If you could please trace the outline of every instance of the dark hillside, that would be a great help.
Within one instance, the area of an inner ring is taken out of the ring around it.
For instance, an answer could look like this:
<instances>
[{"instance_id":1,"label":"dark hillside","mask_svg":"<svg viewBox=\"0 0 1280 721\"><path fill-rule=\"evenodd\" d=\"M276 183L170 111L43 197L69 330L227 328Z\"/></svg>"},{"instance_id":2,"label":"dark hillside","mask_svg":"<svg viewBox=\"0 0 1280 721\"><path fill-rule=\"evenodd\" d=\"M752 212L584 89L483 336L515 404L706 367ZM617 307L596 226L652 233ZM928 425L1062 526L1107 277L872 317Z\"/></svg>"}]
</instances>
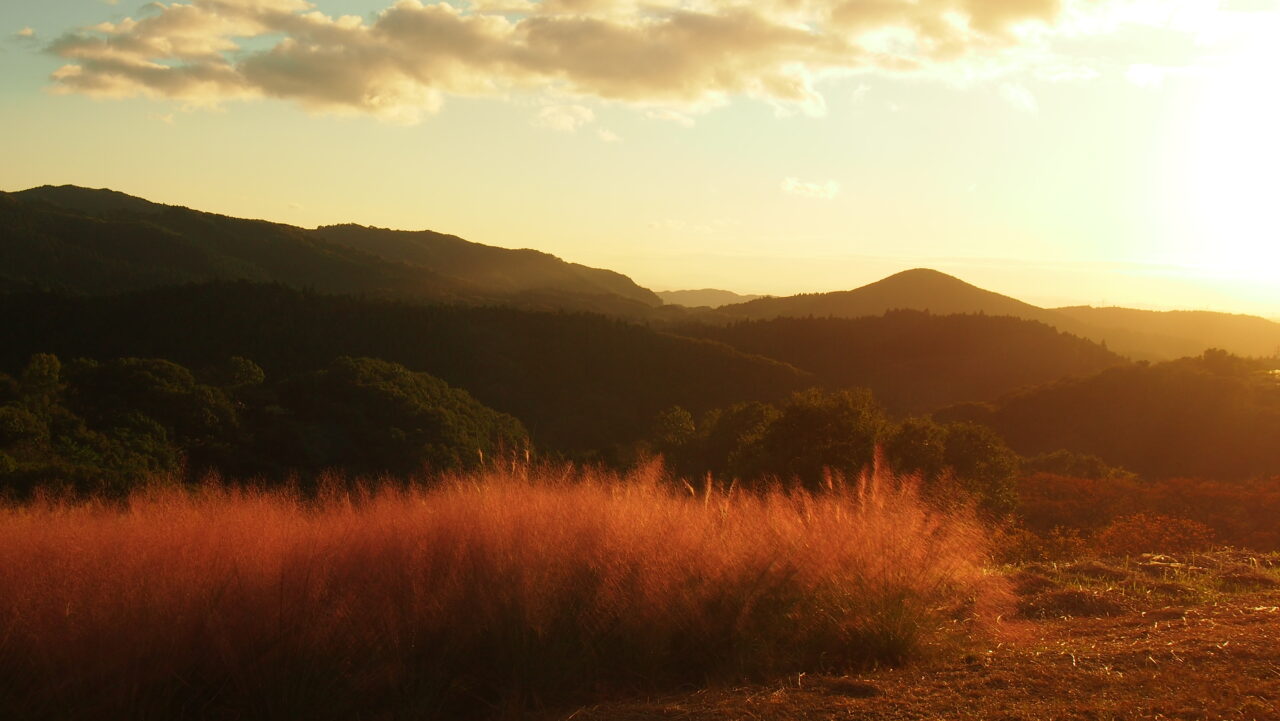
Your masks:
<instances>
[{"instance_id":1,"label":"dark hillside","mask_svg":"<svg viewBox=\"0 0 1280 721\"><path fill-rule=\"evenodd\" d=\"M1223 480L1274 475L1280 467L1280 382L1259 364L1213 350L1203 356L1153 365L1141 364L1112 368L1090 377L1066 379L1005 397L992 404L956 406L938 414L946 420L972 420L995 428L1020 454L1031 455L1062 449L1091 454L1152 478L1195 477Z\"/></svg>"},{"instance_id":2,"label":"dark hillside","mask_svg":"<svg viewBox=\"0 0 1280 721\"><path fill-rule=\"evenodd\" d=\"M1039 320L1053 324L1060 319L1054 313L1006 296L979 288L952 276L930 269L919 268L902 272L853 290L760 299L720 308L723 313L744 318L763 319L778 317L824 317L851 318L880 315L890 310L905 309L928 311L936 315L980 313Z\"/></svg>"},{"instance_id":3,"label":"dark hillside","mask_svg":"<svg viewBox=\"0 0 1280 721\"><path fill-rule=\"evenodd\" d=\"M1025 386L1037 385L1072 375L1088 375L1126 362L1102 346L1058 331L1041 323L1014 318L977 315L937 315L916 311L894 311L877 316L852 319L834 318L786 318L740 322L726 326L680 326L681 333L721 341L742 351L778 359L813 373L823 383L832 388L867 387L891 410L904 413L921 413L961 401L988 400Z\"/></svg>"},{"instance_id":4,"label":"dark hillside","mask_svg":"<svg viewBox=\"0 0 1280 721\"><path fill-rule=\"evenodd\" d=\"M48 289L83 294L102 294L195 282L244 280L276 283L334 293L357 293L419 301L509 305L537 310L560 309L593 311L640 318L662 303L657 296L618 273L566 262L546 253L486 246L428 231L416 233L344 226L310 230L266 221L248 220L153 203L110 190L46 186L0 196L0 227L6 230L0 245L0 291Z\"/></svg>"},{"instance_id":5,"label":"dark hillside","mask_svg":"<svg viewBox=\"0 0 1280 721\"><path fill-rule=\"evenodd\" d=\"M1238 355L1257 357L1280 355L1280 323L1256 316L1205 311L1153 311L1124 308L1079 306L1054 309L1056 311L1099 329L1099 336L1105 338L1111 347L1123 353L1126 348L1145 347L1167 358L1198 355L1208 348L1220 348Z\"/></svg>"},{"instance_id":6,"label":"dark hillside","mask_svg":"<svg viewBox=\"0 0 1280 721\"><path fill-rule=\"evenodd\" d=\"M6 343L0 346L0 365L15 373L32 353L45 352L64 358L158 357L200 369L239 355L259 363L269 374L317 370L342 355L385 359L438 377L473 394L482 403L521 418L540 447L576 452L607 448L644 436L658 411L677 404L698 412L747 400L774 400L812 384L811 376L779 362L742 353L720 343L681 337L594 315L528 312L513 309L421 305L301 292L278 286L231 283L161 289L93 299L40 294L0 296L0 327L6 328Z\"/></svg>"},{"instance_id":7,"label":"dark hillside","mask_svg":"<svg viewBox=\"0 0 1280 721\"><path fill-rule=\"evenodd\" d=\"M384 259L432 269L447 276L466 281L494 293L516 293L552 289L578 292L590 295L615 295L651 306L661 305L661 300L653 292L641 287L620 273L566 262L552 255L531 249L507 249L470 242L456 236L427 231L412 232L363 227L358 225L340 225L317 228L313 234L327 241L373 254Z\"/></svg>"}]
</instances>

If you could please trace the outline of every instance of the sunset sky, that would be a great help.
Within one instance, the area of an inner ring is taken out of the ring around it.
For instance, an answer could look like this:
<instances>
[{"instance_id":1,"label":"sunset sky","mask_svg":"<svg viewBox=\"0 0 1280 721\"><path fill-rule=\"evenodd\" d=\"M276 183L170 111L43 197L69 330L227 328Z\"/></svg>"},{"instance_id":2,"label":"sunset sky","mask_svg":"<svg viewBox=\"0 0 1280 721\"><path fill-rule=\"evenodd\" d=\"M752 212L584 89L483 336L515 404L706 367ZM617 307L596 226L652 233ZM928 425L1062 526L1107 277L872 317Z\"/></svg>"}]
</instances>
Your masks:
<instances>
[{"instance_id":1,"label":"sunset sky","mask_svg":"<svg viewBox=\"0 0 1280 721\"><path fill-rule=\"evenodd\" d=\"M1092 0L485 0L433 3L414 0L208 0L146 4L132 0L26 0L0 3L0 190L56 183L108 187L161 202L309 226L342 222L447 232L492 245L539 248L573 261L617 270L654 289L718 287L742 292L784 294L853 288L907 267L928 266L1034 303L1204 308L1280 316L1280 3L1274 0L1136 2Z\"/></svg>"}]
</instances>

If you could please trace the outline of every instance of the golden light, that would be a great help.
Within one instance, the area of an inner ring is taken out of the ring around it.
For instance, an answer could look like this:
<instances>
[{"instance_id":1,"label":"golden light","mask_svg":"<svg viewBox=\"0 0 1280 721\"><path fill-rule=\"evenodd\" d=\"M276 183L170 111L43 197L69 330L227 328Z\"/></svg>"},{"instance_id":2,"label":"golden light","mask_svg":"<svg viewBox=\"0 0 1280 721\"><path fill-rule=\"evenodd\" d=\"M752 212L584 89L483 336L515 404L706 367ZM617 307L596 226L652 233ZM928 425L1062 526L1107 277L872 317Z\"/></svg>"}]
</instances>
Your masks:
<instances>
[{"instance_id":1,"label":"golden light","mask_svg":"<svg viewBox=\"0 0 1280 721\"><path fill-rule=\"evenodd\" d=\"M1280 69L1280 44L1274 43L1280 28L1280 11L1249 13L1235 21L1242 26L1232 29L1220 61L1206 68L1192 119L1189 158L1189 198L1195 244L1187 260L1206 273L1225 280L1269 281L1280 285L1280 100L1275 72Z\"/></svg>"}]
</instances>

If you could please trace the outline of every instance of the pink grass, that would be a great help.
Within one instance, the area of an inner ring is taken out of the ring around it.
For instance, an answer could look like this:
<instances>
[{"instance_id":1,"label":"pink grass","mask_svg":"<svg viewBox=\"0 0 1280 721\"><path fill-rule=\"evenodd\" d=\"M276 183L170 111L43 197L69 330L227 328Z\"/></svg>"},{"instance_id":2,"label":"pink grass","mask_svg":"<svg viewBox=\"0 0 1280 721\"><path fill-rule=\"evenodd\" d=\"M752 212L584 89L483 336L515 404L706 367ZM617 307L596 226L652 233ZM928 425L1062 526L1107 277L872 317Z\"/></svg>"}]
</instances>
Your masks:
<instances>
[{"instance_id":1,"label":"pink grass","mask_svg":"<svg viewBox=\"0 0 1280 721\"><path fill-rule=\"evenodd\" d=\"M510 715L522 708L575 702L635 690L908 660L940 642L1000 591L986 571L982 529L965 513L931 511L908 485L884 476L823 493L744 494L711 489L693 495L652 466L621 476L562 468L489 470L474 476L448 478L432 489L390 487L304 499L295 493L208 487L149 491L119 505L46 501L0 510L0 716L7 718L451 718L463 714Z\"/></svg>"}]
</instances>

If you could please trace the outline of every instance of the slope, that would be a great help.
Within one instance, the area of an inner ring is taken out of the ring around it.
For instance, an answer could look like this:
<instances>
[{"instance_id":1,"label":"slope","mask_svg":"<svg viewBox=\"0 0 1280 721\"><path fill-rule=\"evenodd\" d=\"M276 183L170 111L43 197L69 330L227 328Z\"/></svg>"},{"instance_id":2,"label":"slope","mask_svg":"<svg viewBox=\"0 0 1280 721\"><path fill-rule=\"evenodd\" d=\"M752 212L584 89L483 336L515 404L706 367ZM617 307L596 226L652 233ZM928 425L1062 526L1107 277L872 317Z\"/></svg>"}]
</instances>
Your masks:
<instances>
[{"instance_id":1,"label":"slope","mask_svg":"<svg viewBox=\"0 0 1280 721\"><path fill-rule=\"evenodd\" d=\"M235 356L250 358L271 374L315 370L344 355L384 359L436 376L471 393L484 404L522 420L540 447L588 458L590 452L607 453L646 434L659 411L677 404L698 412L749 400L775 400L814 383L811 376L783 363L742 353L717 342L680 337L597 315L529 312L510 308L425 305L302 292L283 287L240 282L156 289L100 298L79 298L45 293L0 295L0 326L6 329L6 343L0 345L0 368L15 373L32 353L50 352L64 358L160 357L200 370Z\"/></svg>"},{"instance_id":2,"label":"slope","mask_svg":"<svg viewBox=\"0 0 1280 721\"><path fill-rule=\"evenodd\" d=\"M745 295L725 290L706 288L708 289L688 290L660 291L656 294L664 303L693 308L703 307L718 308L723 306L748 302L763 297L759 295Z\"/></svg>"},{"instance_id":3,"label":"slope","mask_svg":"<svg viewBox=\"0 0 1280 721\"><path fill-rule=\"evenodd\" d=\"M989 400L1020 387L1041 384L1071 375L1088 375L1125 362L1121 357L1090 341L1062 333L1042 323L1004 316L934 314L904 310L860 318L778 318L770 320L744 321L725 326L679 326L680 333L722 341L742 351L781 360L808 371L830 387L866 386L892 411L918 414L961 401Z\"/></svg>"},{"instance_id":4,"label":"slope","mask_svg":"<svg viewBox=\"0 0 1280 721\"><path fill-rule=\"evenodd\" d=\"M553 309L594 310L636 316L662 303L655 295L620 274L569 263L538 251L498 249L431 232L414 233L344 226L311 230L265 221L247 220L154 203L110 190L46 186L16 193L0 194L0 224L6 231L0 254L0 291L45 288L92 294L215 280L278 282L294 287L420 300L511 305Z\"/></svg>"},{"instance_id":5,"label":"slope","mask_svg":"<svg viewBox=\"0 0 1280 721\"><path fill-rule=\"evenodd\" d=\"M1225 480L1269 476L1280 472L1280 384L1264 364L1215 351L1196 357L1156 364L1136 364L1108 369L1093 376L1065 379L1009 395L989 404L961 404L937 413L941 420L969 420L987 425L999 432L1020 454L1033 455L1064 449L1092 455L1152 478L1186 477Z\"/></svg>"},{"instance_id":6,"label":"slope","mask_svg":"<svg viewBox=\"0 0 1280 721\"><path fill-rule=\"evenodd\" d=\"M919 268L901 272L853 290L760 299L719 309L725 314L742 318L763 319L778 317L827 317L850 318L880 315L889 310L904 309L927 311L937 315L962 313L1010 316L1055 324L1063 320L1057 314L1010 297L985 290L954 277L931 269Z\"/></svg>"},{"instance_id":7,"label":"slope","mask_svg":"<svg viewBox=\"0 0 1280 721\"><path fill-rule=\"evenodd\" d=\"M1198 354L1211 347L1221 348L1235 354L1256 357L1280 356L1280 323L1256 316L1204 311L1153 311L1124 308L1079 306L1054 309L1059 313L1099 329L1099 335L1117 350L1141 344L1160 352L1165 357L1178 357Z\"/></svg>"}]
</instances>

